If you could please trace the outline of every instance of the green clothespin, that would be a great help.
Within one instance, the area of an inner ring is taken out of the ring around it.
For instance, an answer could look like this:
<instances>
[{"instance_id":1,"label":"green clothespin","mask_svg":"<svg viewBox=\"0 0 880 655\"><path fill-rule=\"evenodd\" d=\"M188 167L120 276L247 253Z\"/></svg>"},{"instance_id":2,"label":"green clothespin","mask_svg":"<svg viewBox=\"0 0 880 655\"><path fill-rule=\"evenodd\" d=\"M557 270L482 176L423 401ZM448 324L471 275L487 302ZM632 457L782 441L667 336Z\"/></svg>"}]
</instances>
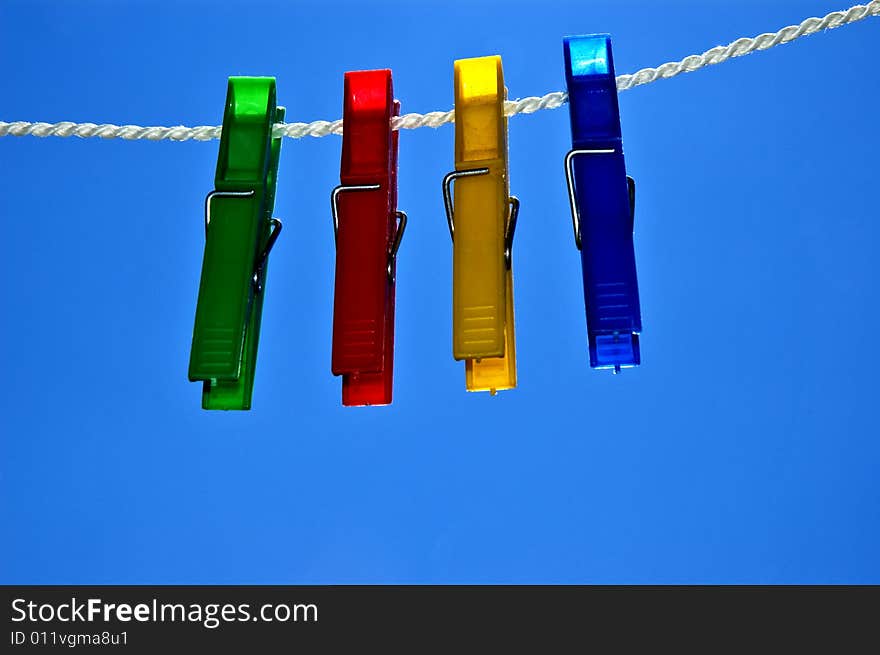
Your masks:
<instances>
[{"instance_id":1,"label":"green clothespin","mask_svg":"<svg viewBox=\"0 0 880 655\"><path fill-rule=\"evenodd\" d=\"M268 77L230 77L228 86L214 189L206 198L205 217L206 239L189 367L189 381L203 381L202 408L250 410L259 336L268 255L281 229L281 222L272 217L281 139L272 135L273 125L284 120L285 109L276 105L275 79Z\"/></svg>"}]
</instances>

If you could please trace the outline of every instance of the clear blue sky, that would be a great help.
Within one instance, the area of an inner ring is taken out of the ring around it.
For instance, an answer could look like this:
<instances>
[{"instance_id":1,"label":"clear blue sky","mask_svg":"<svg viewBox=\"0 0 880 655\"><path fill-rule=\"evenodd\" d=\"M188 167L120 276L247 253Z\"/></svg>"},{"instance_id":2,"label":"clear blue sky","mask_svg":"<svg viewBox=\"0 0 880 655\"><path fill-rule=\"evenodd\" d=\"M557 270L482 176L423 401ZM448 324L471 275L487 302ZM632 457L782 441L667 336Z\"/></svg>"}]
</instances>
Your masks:
<instances>
[{"instance_id":1,"label":"clear blue sky","mask_svg":"<svg viewBox=\"0 0 880 655\"><path fill-rule=\"evenodd\" d=\"M203 244L203 200L212 186L218 143L0 138L0 268L4 309L0 342L0 581L7 583L426 583L468 582L711 583L880 583L880 440L877 427L878 219L877 183L880 19L875 19L625 93L619 98L628 167L637 182L636 249L644 325L641 367L616 376L588 368L580 264L572 239L562 160L571 143L566 108L510 121L511 185L522 204L513 257L520 388L492 397L465 393L463 364L451 358L451 252L439 184L453 162L453 127L404 132L400 141L400 205L411 217L399 259L395 403L390 408L344 409L330 363L334 255L328 197L339 176L340 138L284 140L275 210L286 226L272 256L252 412L207 413L186 374ZM62 120L165 125L219 124L229 74L274 75L290 121L339 117L345 70L391 67L404 112L450 108L454 59L500 53L512 99L562 89L562 35L610 31L618 74L634 71L845 7L848 0L692 2L557 2L349 4L30 2L5 0L0 8L0 120Z\"/></svg>"}]
</instances>

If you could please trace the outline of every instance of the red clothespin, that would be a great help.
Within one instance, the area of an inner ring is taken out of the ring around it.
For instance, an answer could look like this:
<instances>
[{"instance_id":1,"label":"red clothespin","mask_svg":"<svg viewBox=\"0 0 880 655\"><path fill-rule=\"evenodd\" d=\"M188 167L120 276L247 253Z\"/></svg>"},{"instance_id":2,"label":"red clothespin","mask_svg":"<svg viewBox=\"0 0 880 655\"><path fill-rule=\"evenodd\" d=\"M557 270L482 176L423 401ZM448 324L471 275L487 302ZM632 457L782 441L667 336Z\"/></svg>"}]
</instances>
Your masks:
<instances>
[{"instance_id":1,"label":"red clothespin","mask_svg":"<svg viewBox=\"0 0 880 655\"><path fill-rule=\"evenodd\" d=\"M397 210L398 132L391 129L391 119L399 114L401 104L393 98L391 70L349 72L345 74L342 153L340 183L331 194L336 250L336 268L333 331L332 374L343 376L342 403L347 406L378 405L391 404L392 395L396 254L406 225L406 213Z\"/></svg>"}]
</instances>

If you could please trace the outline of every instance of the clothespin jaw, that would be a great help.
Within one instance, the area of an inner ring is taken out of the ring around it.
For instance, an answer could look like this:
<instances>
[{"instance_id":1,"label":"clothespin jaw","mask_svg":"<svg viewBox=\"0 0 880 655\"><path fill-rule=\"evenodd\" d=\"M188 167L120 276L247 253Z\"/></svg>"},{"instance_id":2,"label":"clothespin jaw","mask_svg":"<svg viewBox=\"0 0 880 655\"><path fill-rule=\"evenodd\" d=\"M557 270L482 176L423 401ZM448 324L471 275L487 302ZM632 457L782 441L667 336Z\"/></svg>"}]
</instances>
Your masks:
<instances>
[{"instance_id":1,"label":"clothespin jaw","mask_svg":"<svg viewBox=\"0 0 880 655\"><path fill-rule=\"evenodd\" d=\"M565 162L575 240L581 254L591 368L612 368L616 373L622 368L640 364L639 335L642 327L633 241L634 181L626 175L617 93L610 38L607 34L590 35L566 37L563 42L572 136L572 150L566 155Z\"/></svg>"},{"instance_id":2,"label":"clothespin jaw","mask_svg":"<svg viewBox=\"0 0 880 655\"><path fill-rule=\"evenodd\" d=\"M507 95L500 56L457 60L454 65L455 113L455 170L447 175L443 182L444 200L449 228L453 243L453 357L466 361L466 386L469 391L494 391L516 387L515 347L511 253L519 202L509 192L507 119L503 108Z\"/></svg>"},{"instance_id":3,"label":"clothespin jaw","mask_svg":"<svg viewBox=\"0 0 880 655\"><path fill-rule=\"evenodd\" d=\"M392 403L396 256L406 225L406 213L397 210L398 133L391 129L391 119L399 114L401 104L394 100L391 70L346 72L344 94L342 155L340 182L331 195L336 253L332 362L332 374L342 376L342 403L346 406L385 405Z\"/></svg>"},{"instance_id":4,"label":"clothespin jaw","mask_svg":"<svg viewBox=\"0 0 880 655\"><path fill-rule=\"evenodd\" d=\"M281 230L281 222L272 217L281 140L272 134L274 123L283 121L285 109L276 105L275 79L267 77L230 77L228 85L214 189L206 198L205 217L206 238L189 368L189 380L203 382L202 408L250 410L265 287L268 255Z\"/></svg>"}]
</instances>

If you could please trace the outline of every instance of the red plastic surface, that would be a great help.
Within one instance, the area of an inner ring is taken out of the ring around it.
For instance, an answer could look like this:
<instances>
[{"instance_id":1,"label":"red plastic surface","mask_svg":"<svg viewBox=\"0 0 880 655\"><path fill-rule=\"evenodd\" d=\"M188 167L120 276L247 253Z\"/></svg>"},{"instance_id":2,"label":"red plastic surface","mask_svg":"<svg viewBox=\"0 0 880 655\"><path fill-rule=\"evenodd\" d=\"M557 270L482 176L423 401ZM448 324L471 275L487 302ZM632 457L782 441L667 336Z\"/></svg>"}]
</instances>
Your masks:
<instances>
[{"instance_id":1,"label":"red plastic surface","mask_svg":"<svg viewBox=\"0 0 880 655\"><path fill-rule=\"evenodd\" d=\"M394 101L391 70L349 72L345 75L341 185L380 185L379 190L342 192L339 196L333 331L332 373L343 376L342 405L385 405L392 399L395 283L393 274L389 280L387 269L389 253L397 227L397 132L391 130L390 119L399 114L399 103Z\"/></svg>"}]
</instances>

